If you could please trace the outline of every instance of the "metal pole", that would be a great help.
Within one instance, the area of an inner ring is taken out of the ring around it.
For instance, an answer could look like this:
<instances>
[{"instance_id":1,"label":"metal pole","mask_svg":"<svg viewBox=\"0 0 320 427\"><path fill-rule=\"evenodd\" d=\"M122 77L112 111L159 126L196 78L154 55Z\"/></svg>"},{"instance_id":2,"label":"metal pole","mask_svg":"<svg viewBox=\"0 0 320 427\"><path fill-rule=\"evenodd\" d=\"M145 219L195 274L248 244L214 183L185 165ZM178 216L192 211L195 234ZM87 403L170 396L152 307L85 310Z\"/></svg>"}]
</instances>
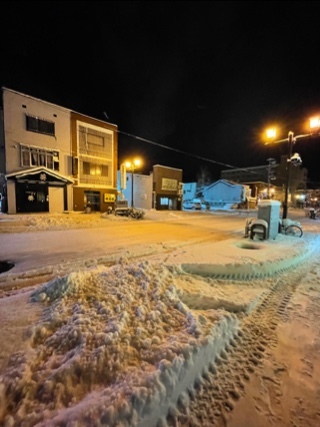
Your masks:
<instances>
[{"instance_id":1,"label":"metal pole","mask_svg":"<svg viewBox=\"0 0 320 427\"><path fill-rule=\"evenodd\" d=\"M282 218L285 219L287 218L288 206L288 197L290 181L291 162L292 152L292 148L295 141L294 138L294 133L290 131L288 134L288 150L287 169L287 173L285 191L285 196L283 208L283 214Z\"/></svg>"},{"instance_id":2,"label":"metal pole","mask_svg":"<svg viewBox=\"0 0 320 427\"><path fill-rule=\"evenodd\" d=\"M271 158L268 158L267 161L269 162L268 167L268 181L267 194L267 198L270 199L270 195L271 179L272 166L275 162L275 159Z\"/></svg>"},{"instance_id":3,"label":"metal pole","mask_svg":"<svg viewBox=\"0 0 320 427\"><path fill-rule=\"evenodd\" d=\"M131 199L132 197L131 201L131 205L132 209L134 207L133 194L134 194L133 187L134 186L133 179L134 179L133 176L134 175L133 172L133 166L131 170L132 178L132 184Z\"/></svg>"},{"instance_id":4,"label":"metal pole","mask_svg":"<svg viewBox=\"0 0 320 427\"><path fill-rule=\"evenodd\" d=\"M271 163L268 158L269 163L268 170L268 180L267 195L267 199L270 199L270 187L271 171Z\"/></svg>"}]
</instances>

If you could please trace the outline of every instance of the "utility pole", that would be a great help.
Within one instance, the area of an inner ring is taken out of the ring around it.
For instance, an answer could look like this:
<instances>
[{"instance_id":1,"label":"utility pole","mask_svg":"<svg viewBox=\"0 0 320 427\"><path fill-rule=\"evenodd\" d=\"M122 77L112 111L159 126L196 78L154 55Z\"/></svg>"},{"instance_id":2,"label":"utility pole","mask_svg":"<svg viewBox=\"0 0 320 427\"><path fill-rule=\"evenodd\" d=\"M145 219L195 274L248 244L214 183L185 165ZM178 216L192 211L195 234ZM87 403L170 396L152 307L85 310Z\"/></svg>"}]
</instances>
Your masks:
<instances>
[{"instance_id":1,"label":"utility pole","mask_svg":"<svg viewBox=\"0 0 320 427\"><path fill-rule=\"evenodd\" d=\"M288 198L290 183L291 165L292 149L295 142L294 133L291 131L289 131L288 136L288 152L287 167L286 182L285 191L285 195L283 207L283 214L282 219L286 219L287 218L288 208Z\"/></svg>"},{"instance_id":2,"label":"utility pole","mask_svg":"<svg viewBox=\"0 0 320 427\"><path fill-rule=\"evenodd\" d=\"M269 164L268 165L268 181L267 194L267 198L270 199L270 192L271 180L274 179L273 170L274 164L275 166L275 159L273 158L268 158L267 160Z\"/></svg>"}]
</instances>

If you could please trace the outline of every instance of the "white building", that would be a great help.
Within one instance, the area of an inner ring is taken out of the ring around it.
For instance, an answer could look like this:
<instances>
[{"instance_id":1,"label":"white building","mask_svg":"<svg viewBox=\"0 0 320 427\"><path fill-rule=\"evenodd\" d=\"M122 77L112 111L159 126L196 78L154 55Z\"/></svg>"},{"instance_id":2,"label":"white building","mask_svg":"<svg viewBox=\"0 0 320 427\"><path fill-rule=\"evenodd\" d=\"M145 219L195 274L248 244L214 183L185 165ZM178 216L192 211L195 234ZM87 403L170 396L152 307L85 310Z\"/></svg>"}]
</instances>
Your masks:
<instances>
[{"instance_id":1,"label":"white building","mask_svg":"<svg viewBox=\"0 0 320 427\"><path fill-rule=\"evenodd\" d=\"M68 210L83 211L86 205L91 205L92 209L98 211L106 211L109 205L115 202L117 191L117 161L118 139L117 126L75 112L71 110L6 88L2 88L2 108L0 112L0 174L4 183L1 189L3 209L9 213L38 212L62 212Z\"/></svg>"},{"instance_id":2,"label":"white building","mask_svg":"<svg viewBox=\"0 0 320 427\"><path fill-rule=\"evenodd\" d=\"M197 187L197 182L192 182L188 183L183 183L183 201L187 202L188 201L192 201L195 197L196 199Z\"/></svg>"},{"instance_id":3,"label":"white building","mask_svg":"<svg viewBox=\"0 0 320 427\"><path fill-rule=\"evenodd\" d=\"M152 173L149 175L145 175L134 173L129 172L125 172L125 176L121 180L121 172L119 169L118 174L118 191L120 201L122 198L128 201L128 205L136 208L149 210L153 208L153 178ZM122 182L123 188L120 187ZM131 186L133 181L133 187Z\"/></svg>"}]
</instances>

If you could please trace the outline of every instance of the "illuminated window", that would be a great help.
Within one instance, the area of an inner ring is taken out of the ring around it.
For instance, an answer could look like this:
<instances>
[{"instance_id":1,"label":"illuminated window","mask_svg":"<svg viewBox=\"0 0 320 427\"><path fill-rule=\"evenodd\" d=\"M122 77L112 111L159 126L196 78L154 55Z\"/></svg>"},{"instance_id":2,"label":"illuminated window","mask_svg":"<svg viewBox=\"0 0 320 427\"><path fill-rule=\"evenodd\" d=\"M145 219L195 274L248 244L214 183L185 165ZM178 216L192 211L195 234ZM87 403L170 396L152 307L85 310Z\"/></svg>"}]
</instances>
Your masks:
<instances>
[{"instance_id":1,"label":"illuminated window","mask_svg":"<svg viewBox=\"0 0 320 427\"><path fill-rule=\"evenodd\" d=\"M108 175L108 165L97 164L84 161L83 164L83 174L86 175L92 175L103 176L107 177Z\"/></svg>"},{"instance_id":2,"label":"illuminated window","mask_svg":"<svg viewBox=\"0 0 320 427\"><path fill-rule=\"evenodd\" d=\"M169 199L166 197L161 197L160 200L160 205L163 206L167 206L169 203Z\"/></svg>"}]
</instances>

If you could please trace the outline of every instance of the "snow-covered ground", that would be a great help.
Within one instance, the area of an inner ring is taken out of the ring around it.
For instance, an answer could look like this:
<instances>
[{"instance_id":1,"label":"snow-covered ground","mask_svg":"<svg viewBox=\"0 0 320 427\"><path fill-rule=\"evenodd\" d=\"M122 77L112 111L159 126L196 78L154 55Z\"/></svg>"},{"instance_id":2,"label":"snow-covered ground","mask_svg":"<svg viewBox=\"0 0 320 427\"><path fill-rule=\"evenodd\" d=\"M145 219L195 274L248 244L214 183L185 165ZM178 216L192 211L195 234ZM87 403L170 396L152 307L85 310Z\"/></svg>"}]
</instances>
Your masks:
<instances>
[{"instance_id":1,"label":"snow-covered ground","mask_svg":"<svg viewBox=\"0 0 320 427\"><path fill-rule=\"evenodd\" d=\"M0 300L0 321L2 328L2 345L0 361L0 422L6 427L21 426L137 426L142 427L165 426L168 413L174 418L180 407L187 407L203 377L215 369L216 361L224 355L225 348L241 334L241 317L250 314L261 300L273 289L277 275L308 261L317 248L319 237L313 231L319 226L309 221L305 225L305 234L302 239L281 235L274 241L255 241L233 238L220 242L185 246L165 255L159 254L134 262L123 257L110 267L94 264L85 270L78 269L41 285L15 291ZM83 217L73 215L47 216L23 216L27 228L31 222L34 230L65 223L64 227L75 227L70 217L79 222ZM87 216L86 221L99 222L107 220L96 215ZM7 216L6 222L14 220ZM116 221L127 221L125 217ZM318 269L314 275L320 277Z\"/></svg>"}]
</instances>

